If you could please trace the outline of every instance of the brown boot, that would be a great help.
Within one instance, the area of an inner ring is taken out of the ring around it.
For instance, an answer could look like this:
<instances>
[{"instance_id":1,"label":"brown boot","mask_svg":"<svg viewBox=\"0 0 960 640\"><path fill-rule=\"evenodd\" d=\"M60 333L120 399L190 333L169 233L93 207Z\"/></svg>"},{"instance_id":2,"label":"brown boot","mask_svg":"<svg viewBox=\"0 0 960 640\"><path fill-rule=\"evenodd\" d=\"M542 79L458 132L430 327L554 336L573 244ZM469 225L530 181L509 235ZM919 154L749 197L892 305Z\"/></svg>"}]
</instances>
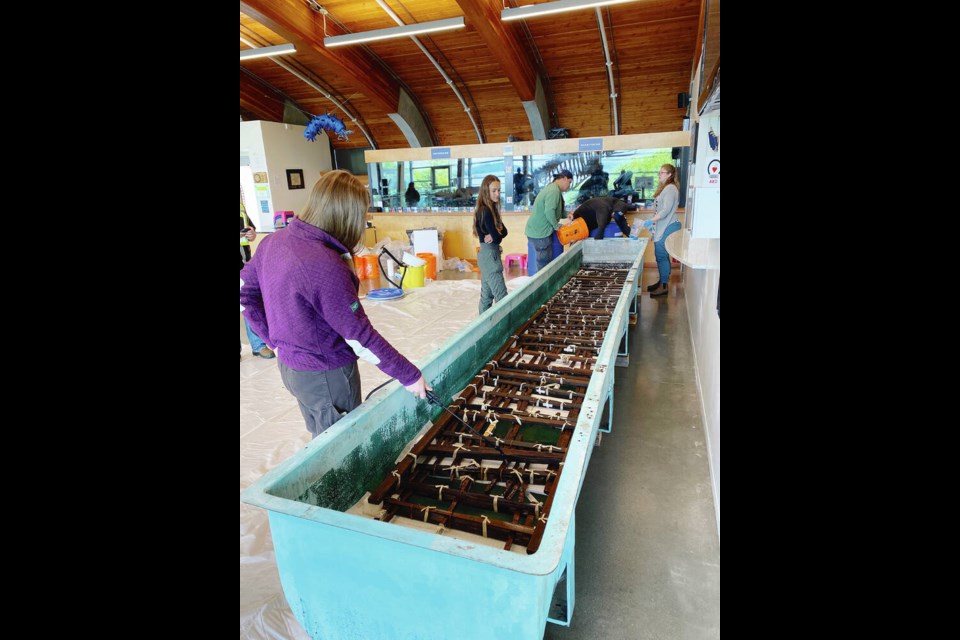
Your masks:
<instances>
[{"instance_id":1,"label":"brown boot","mask_svg":"<svg viewBox=\"0 0 960 640\"><path fill-rule=\"evenodd\" d=\"M664 282L661 287L650 293L651 297L664 296L668 294L668 285Z\"/></svg>"}]
</instances>

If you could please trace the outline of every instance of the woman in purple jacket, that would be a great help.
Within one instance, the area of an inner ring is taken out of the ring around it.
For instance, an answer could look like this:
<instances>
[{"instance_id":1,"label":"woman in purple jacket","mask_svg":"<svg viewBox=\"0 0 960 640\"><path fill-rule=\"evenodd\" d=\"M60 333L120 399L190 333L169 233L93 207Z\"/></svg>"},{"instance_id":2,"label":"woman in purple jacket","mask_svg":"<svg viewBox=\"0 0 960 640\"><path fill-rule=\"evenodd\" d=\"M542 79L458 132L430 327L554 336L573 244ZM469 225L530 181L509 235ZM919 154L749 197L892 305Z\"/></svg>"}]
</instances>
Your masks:
<instances>
[{"instance_id":1,"label":"woman in purple jacket","mask_svg":"<svg viewBox=\"0 0 960 640\"><path fill-rule=\"evenodd\" d=\"M346 171L336 170L324 174L313 188L307 205L287 227L272 234L261 242L253 259L241 272L243 283L240 296L245 316L254 329L276 353L283 384L297 399L308 430L315 437L361 403L360 379L357 364L358 356L373 362L381 371L397 379L414 395L424 399L429 386L418 369L398 352L373 328L358 299L359 281L352 267L352 250L362 239L370 196L360 181Z\"/></svg>"}]
</instances>

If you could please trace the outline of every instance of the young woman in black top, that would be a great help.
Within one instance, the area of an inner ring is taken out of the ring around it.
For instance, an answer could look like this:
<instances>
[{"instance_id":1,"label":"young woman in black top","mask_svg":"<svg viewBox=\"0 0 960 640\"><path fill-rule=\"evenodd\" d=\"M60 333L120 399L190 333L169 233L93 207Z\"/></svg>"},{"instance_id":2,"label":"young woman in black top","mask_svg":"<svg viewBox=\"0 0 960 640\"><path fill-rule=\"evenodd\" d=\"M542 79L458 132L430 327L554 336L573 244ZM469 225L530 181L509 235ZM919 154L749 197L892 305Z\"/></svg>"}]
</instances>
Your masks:
<instances>
[{"instance_id":1,"label":"young woman in black top","mask_svg":"<svg viewBox=\"0 0 960 640\"><path fill-rule=\"evenodd\" d=\"M483 179L478 195L474 220L474 236L481 240L478 262L481 273L481 294L479 308L481 314L507 295L503 272L501 240L509 234L500 216L500 195L501 183L495 175L488 175Z\"/></svg>"}]
</instances>

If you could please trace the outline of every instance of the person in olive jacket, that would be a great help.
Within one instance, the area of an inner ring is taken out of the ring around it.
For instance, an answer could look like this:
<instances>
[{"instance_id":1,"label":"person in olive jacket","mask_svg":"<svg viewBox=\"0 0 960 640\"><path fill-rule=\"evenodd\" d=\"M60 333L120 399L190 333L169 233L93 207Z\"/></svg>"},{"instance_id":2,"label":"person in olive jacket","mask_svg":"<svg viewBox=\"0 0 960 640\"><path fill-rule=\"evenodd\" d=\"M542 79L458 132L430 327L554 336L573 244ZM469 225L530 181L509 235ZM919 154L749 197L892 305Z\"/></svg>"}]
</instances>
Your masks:
<instances>
[{"instance_id":1,"label":"person in olive jacket","mask_svg":"<svg viewBox=\"0 0 960 640\"><path fill-rule=\"evenodd\" d=\"M573 175L569 170L564 169L553 176L554 181L539 193L534 203L534 208L525 228L525 233L528 238L528 244L536 254L536 270L544 269L553 259L553 247L552 239L560 224L560 220L564 218L564 208L563 193L568 191L573 181Z\"/></svg>"}]
</instances>

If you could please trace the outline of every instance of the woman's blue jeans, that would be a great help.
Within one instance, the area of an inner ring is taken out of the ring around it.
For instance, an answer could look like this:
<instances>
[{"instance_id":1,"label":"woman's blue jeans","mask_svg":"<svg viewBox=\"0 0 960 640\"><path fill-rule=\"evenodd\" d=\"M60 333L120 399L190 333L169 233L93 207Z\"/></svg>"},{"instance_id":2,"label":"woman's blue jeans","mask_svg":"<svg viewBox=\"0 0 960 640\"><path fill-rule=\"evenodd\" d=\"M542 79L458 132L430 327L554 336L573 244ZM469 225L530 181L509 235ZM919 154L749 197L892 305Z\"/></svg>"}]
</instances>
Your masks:
<instances>
[{"instance_id":1,"label":"woman's blue jeans","mask_svg":"<svg viewBox=\"0 0 960 640\"><path fill-rule=\"evenodd\" d=\"M257 353L267 345L264 342L252 329L245 316L244 321L246 328L246 330L251 347L253 353Z\"/></svg>"},{"instance_id":2,"label":"woman's blue jeans","mask_svg":"<svg viewBox=\"0 0 960 640\"><path fill-rule=\"evenodd\" d=\"M666 228L664 233L659 241L654 242L655 255L659 273L660 283L667 284L671 273L671 266L670 257L665 247L665 240L673 233L680 230L681 226L679 221L675 221Z\"/></svg>"}]
</instances>

